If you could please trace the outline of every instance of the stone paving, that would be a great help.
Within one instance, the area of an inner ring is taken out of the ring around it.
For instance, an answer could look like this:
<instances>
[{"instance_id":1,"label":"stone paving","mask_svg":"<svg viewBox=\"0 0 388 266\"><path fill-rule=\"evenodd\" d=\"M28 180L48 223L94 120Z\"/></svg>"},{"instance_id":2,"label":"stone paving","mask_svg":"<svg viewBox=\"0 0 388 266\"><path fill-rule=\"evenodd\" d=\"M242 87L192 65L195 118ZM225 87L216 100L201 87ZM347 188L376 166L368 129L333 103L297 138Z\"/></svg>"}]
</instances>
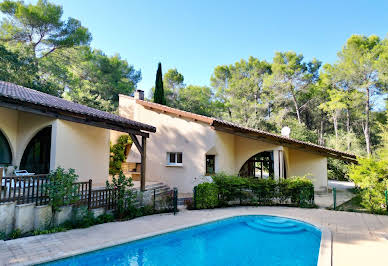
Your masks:
<instances>
[{"instance_id":1,"label":"stone paving","mask_svg":"<svg viewBox=\"0 0 388 266\"><path fill-rule=\"evenodd\" d=\"M308 209L281 207L238 207L220 209L192 211L183 210L175 216L171 214L162 214L143 217L128 221L111 223L98 225L88 228L47 235L43 235L0 242L0 265L25 264L31 264L80 253L140 238L157 234L187 225L199 224L215 220L223 217L252 214L276 215L298 219L320 226L329 228L332 233L333 242L332 249L332 261L334 266L341 265L388 265L388 216L381 216L357 213L333 211L322 209Z\"/></svg>"}]
</instances>

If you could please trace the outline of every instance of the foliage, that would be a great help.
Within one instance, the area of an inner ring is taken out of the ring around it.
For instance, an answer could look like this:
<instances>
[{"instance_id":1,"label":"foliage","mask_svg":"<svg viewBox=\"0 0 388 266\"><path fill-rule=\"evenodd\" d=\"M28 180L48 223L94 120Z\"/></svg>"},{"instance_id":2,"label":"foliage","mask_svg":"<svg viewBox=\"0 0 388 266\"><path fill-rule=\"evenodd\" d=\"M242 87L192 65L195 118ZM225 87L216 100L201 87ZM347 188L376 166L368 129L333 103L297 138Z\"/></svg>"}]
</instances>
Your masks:
<instances>
[{"instance_id":1,"label":"foliage","mask_svg":"<svg viewBox=\"0 0 388 266\"><path fill-rule=\"evenodd\" d=\"M222 173L212 176L213 182L209 182L200 184L196 187L196 197L195 195L196 206L198 209L207 208L212 208L232 205L236 204L243 205L263 205L286 204L291 204L292 206L309 207L313 206L314 190L312 182L306 177L294 177L277 182L272 179L264 179L244 178L236 176L230 176Z\"/></svg>"},{"instance_id":2,"label":"foliage","mask_svg":"<svg viewBox=\"0 0 388 266\"><path fill-rule=\"evenodd\" d=\"M328 179L331 180L348 181L348 164L338 159L331 158L327 158L327 165L328 175Z\"/></svg>"},{"instance_id":3,"label":"foliage","mask_svg":"<svg viewBox=\"0 0 388 266\"><path fill-rule=\"evenodd\" d=\"M196 188L196 195L197 199L196 202L196 207L200 209L209 208L214 208L218 206L218 186L214 183L202 183L204 184L199 184Z\"/></svg>"},{"instance_id":4,"label":"foliage","mask_svg":"<svg viewBox=\"0 0 388 266\"><path fill-rule=\"evenodd\" d=\"M305 176L301 177L294 177L280 181L284 183L283 184L282 188L284 188L283 192L282 190L282 195L286 195L290 197L292 203L296 204L300 206L308 206L309 203L314 196L314 188L312 182Z\"/></svg>"},{"instance_id":5,"label":"foliage","mask_svg":"<svg viewBox=\"0 0 388 266\"><path fill-rule=\"evenodd\" d=\"M154 98L154 102L157 103L164 105L166 105L166 101L163 87L162 72L162 68L161 63L159 63L156 75L155 88Z\"/></svg>"},{"instance_id":6,"label":"foliage","mask_svg":"<svg viewBox=\"0 0 388 266\"><path fill-rule=\"evenodd\" d=\"M107 56L102 51L90 48L91 35L87 28L83 27L79 21L73 18L63 19L63 10L61 6L44 0L40 0L35 4L25 4L21 1L7 1L0 2L0 10L3 15L0 31L0 75L2 80L11 82L60 97L62 96L69 100L95 108L111 112L117 111L118 103L118 94L124 94L129 95L133 92L141 78L141 73L126 61L121 59L119 55Z\"/></svg>"},{"instance_id":7,"label":"foliage","mask_svg":"<svg viewBox=\"0 0 388 266\"><path fill-rule=\"evenodd\" d=\"M92 50L88 47L82 47L65 50L54 54L45 61L50 61L48 66L52 67L57 65L59 74L63 73L69 76L65 81L71 84L71 89L63 95L70 100L78 103L83 104L99 109L112 112L116 110L118 105L119 94L129 95L134 91L137 84L141 79L141 72L137 70L125 60L121 59L120 55L108 56L101 51L96 49ZM69 59L77 65L68 66Z\"/></svg>"},{"instance_id":8,"label":"foliage","mask_svg":"<svg viewBox=\"0 0 388 266\"><path fill-rule=\"evenodd\" d=\"M116 144L110 146L110 153L109 174L114 175L119 174L121 170L122 163L125 162L126 158L125 152L128 145L132 144L132 140L130 136L128 135L120 135L118 139Z\"/></svg>"},{"instance_id":9,"label":"foliage","mask_svg":"<svg viewBox=\"0 0 388 266\"><path fill-rule=\"evenodd\" d=\"M386 210L385 193L384 193L388 188L388 158L387 154L388 144L388 125L383 128L382 138L385 144L377 151L376 155L366 158L358 157L358 164L350 166L349 172L349 176L361 190L362 204L366 209L374 213L380 213Z\"/></svg>"},{"instance_id":10,"label":"foliage","mask_svg":"<svg viewBox=\"0 0 388 266\"><path fill-rule=\"evenodd\" d=\"M91 41L91 35L85 27L82 27L80 21L73 18L69 18L65 21L61 20L63 11L61 6L50 3L45 0L39 0L36 5L30 4L25 4L21 1L4 0L0 5L0 10L8 17L3 20L1 27L1 39L12 43L13 44L22 43L31 47L35 56L40 57L44 57L58 49L80 45L87 44Z\"/></svg>"},{"instance_id":11,"label":"foliage","mask_svg":"<svg viewBox=\"0 0 388 266\"><path fill-rule=\"evenodd\" d=\"M46 193L49 199L49 204L52 208L53 215L52 216L54 220L55 214L61 206L69 205L75 203L79 197L77 193L77 186L74 186L74 182L76 182L79 176L76 174L74 169L70 169L66 170L64 168L58 167L58 168L50 172L48 176L49 181L45 186Z\"/></svg>"},{"instance_id":12,"label":"foliage","mask_svg":"<svg viewBox=\"0 0 388 266\"><path fill-rule=\"evenodd\" d=\"M20 229L15 229L9 234L8 238L11 239L16 239L21 237L22 235L22 233Z\"/></svg>"},{"instance_id":13,"label":"foliage","mask_svg":"<svg viewBox=\"0 0 388 266\"><path fill-rule=\"evenodd\" d=\"M113 189L117 204L115 212L116 216L120 219L124 218L125 216L129 214L134 210L134 206L133 206L135 194L131 189L133 187L132 178L124 175L121 170L118 176L119 177L113 176L111 182L106 181L106 187L109 189Z\"/></svg>"}]
</instances>

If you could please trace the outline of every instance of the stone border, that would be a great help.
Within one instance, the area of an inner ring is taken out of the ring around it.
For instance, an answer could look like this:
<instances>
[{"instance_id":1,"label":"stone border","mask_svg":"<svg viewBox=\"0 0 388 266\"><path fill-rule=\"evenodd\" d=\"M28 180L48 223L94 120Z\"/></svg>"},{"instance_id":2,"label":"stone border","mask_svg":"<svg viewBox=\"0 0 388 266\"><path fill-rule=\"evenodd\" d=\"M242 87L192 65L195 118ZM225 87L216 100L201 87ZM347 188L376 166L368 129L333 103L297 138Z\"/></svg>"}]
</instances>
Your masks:
<instances>
[{"instance_id":1,"label":"stone border","mask_svg":"<svg viewBox=\"0 0 388 266\"><path fill-rule=\"evenodd\" d=\"M272 215L268 214L248 213L249 214L230 215L226 215L222 216L212 219L208 219L202 222L182 225L151 233L144 234L132 237L117 241L111 241L91 247L88 247L74 251L65 253L55 257L44 257L38 260L27 263L17 264L18 265L27 265L45 263L52 262L58 260L67 258L111 247L128 243L169 233L181 230L203 225L211 223L230 218L246 216L275 216L300 221L314 226L321 230L321 238L320 247L317 266L332 266L332 236L331 232L327 227L319 226L318 225L288 216Z\"/></svg>"}]
</instances>

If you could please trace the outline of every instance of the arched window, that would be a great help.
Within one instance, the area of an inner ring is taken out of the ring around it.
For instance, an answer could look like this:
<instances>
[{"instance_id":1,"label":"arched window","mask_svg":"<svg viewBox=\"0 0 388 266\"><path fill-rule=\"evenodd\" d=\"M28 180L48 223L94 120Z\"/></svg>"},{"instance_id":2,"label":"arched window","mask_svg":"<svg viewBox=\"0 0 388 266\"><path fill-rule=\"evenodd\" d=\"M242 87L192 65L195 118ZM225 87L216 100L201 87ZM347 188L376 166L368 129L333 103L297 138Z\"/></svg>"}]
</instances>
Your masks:
<instances>
[{"instance_id":1,"label":"arched window","mask_svg":"<svg viewBox=\"0 0 388 266\"><path fill-rule=\"evenodd\" d=\"M33 173L38 174L44 174L49 173L50 167L51 138L51 126L43 129L36 134L31 140L27 146L24 152L20 165L20 170L26 170Z\"/></svg>"},{"instance_id":2,"label":"arched window","mask_svg":"<svg viewBox=\"0 0 388 266\"><path fill-rule=\"evenodd\" d=\"M271 151L266 151L257 154L253 156L245 162L245 163L241 168L239 174L241 176L245 177L268 178L273 178L274 176L274 167L273 152Z\"/></svg>"},{"instance_id":3,"label":"arched window","mask_svg":"<svg viewBox=\"0 0 388 266\"><path fill-rule=\"evenodd\" d=\"M12 163L12 155L10 147L7 139L0 129L0 166L3 165L8 165Z\"/></svg>"}]
</instances>

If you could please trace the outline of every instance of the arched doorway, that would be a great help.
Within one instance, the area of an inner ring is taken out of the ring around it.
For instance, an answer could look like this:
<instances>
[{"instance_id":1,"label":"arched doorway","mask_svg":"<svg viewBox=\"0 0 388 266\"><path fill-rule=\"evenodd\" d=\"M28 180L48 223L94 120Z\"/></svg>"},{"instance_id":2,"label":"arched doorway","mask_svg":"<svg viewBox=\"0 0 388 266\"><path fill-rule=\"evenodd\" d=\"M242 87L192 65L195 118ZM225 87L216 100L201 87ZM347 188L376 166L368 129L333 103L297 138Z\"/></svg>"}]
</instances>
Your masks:
<instances>
[{"instance_id":1,"label":"arched doorway","mask_svg":"<svg viewBox=\"0 0 388 266\"><path fill-rule=\"evenodd\" d=\"M12 162L12 154L10 146L7 139L0 129L0 166L5 165L10 165Z\"/></svg>"},{"instance_id":2,"label":"arched doorway","mask_svg":"<svg viewBox=\"0 0 388 266\"><path fill-rule=\"evenodd\" d=\"M51 140L51 134L52 128L50 126L43 129L36 134L31 140L24 151L22 159L19 168L22 170L26 170L33 173L38 174L44 174L49 173L50 167Z\"/></svg>"},{"instance_id":3,"label":"arched doorway","mask_svg":"<svg viewBox=\"0 0 388 266\"><path fill-rule=\"evenodd\" d=\"M265 151L257 154L248 159L241 168L239 172L239 176L247 177L260 178L274 178L274 164L273 151Z\"/></svg>"}]
</instances>

